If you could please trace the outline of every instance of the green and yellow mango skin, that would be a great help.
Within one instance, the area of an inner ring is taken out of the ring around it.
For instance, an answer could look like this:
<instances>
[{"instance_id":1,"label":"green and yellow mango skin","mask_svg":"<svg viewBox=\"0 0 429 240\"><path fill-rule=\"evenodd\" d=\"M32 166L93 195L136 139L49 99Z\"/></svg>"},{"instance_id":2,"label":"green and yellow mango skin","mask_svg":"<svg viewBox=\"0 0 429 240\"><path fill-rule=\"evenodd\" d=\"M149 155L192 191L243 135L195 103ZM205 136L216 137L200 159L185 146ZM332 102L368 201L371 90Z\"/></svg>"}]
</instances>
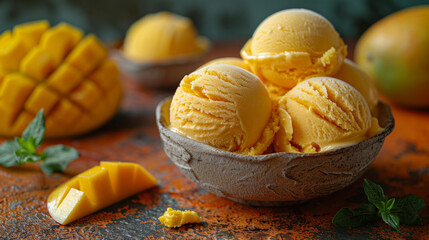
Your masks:
<instances>
[{"instance_id":1,"label":"green and yellow mango skin","mask_svg":"<svg viewBox=\"0 0 429 240\"><path fill-rule=\"evenodd\" d=\"M386 97L392 101L400 105L419 108L425 108L429 107L429 6L420 6L397 12L383 19L376 23L366 31L358 41L355 51L355 57L356 63L362 67L370 76L375 82L380 92Z\"/></svg>"}]
</instances>

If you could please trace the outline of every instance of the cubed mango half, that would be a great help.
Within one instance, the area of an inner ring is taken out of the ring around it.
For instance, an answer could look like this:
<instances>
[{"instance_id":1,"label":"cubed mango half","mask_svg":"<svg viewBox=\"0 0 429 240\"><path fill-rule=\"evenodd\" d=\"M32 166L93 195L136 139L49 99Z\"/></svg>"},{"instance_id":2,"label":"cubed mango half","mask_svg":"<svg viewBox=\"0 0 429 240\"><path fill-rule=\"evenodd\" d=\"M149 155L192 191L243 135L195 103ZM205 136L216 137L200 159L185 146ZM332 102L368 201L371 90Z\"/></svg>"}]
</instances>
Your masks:
<instances>
[{"instance_id":1,"label":"cubed mango half","mask_svg":"<svg viewBox=\"0 0 429 240\"><path fill-rule=\"evenodd\" d=\"M23 127L29 117L44 109L46 124L45 137L50 138L66 137L84 134L99 127L110 119L117 112L122 96L122 88L116 64L108 58L107 50L97 38L91 34L85 37L82 31L64 22L50 28L48 21L36 21L15 26L13 31L5 31L0 36L0 136L11 137L21 135Z\"/></svg>"}]
</instances>

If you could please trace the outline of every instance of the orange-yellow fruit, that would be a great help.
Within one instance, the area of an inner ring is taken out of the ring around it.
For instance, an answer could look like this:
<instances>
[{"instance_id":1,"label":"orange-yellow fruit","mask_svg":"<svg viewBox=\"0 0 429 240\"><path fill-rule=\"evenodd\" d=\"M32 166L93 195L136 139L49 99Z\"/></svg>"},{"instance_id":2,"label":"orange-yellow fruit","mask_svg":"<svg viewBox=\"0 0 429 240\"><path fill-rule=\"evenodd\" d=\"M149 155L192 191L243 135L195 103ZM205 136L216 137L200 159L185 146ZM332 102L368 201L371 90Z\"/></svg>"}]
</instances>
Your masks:
<instances>
[{"instance_id":1,"label":"orange-yellow fruit","mask_svg":"<svg viewBox=\"0 0 429 240\"><path fill-rule=\"evenodd\" d=\"M0 136L19 136L26 127L40 110L44 109L46 120L46 137L62 137L82 134L90 131L100 126L112 117L117 110L122 96L122 87L118 77L118 71L115 63L107 58L107 51L95 36L91 35L84 37L82 31L65 23L61 23L50 29L47 21L36 21L16 26L13 31L6 31L0 35Z\"/></svg>"},{"instance_id":2,"label":"orange-yellow fruit","mask_svg":"<svg viewBox=\"0 0 429 240\"><path fill-rule=\"evenodd\" d=\"M96 166L78 175L56 188L49 196L47 202L47 207L50 214L54 220L64 225L90 214L103 208L137 193L152 187L156 185L156 179L140 165L135 163L105 162L101 161L100 166Z\"/></svg>"},{"instance_id":3,"label":"orange-yellow fruit","mask_svg":"<svg viewBox=\"0 0 429 240\"><path fill-rule=\"evenodd\" d=\"M368 29L363 35L358 42L355 51L356 63L362 67L375 81L378 88L382 94L398 104L415 107L429 107L429 5L402 10L381 20Z\"/></svg>"}]
</instances>

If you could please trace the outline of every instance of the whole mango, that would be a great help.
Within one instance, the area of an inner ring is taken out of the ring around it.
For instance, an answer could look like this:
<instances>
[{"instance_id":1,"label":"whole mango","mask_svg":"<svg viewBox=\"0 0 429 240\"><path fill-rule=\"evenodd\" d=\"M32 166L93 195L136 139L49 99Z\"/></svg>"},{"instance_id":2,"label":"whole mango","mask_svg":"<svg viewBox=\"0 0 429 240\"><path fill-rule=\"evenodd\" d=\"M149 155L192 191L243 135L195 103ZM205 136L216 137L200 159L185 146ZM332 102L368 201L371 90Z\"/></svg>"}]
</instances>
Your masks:
<instances>
[{"instance_id":1,"label":"whole mango","mask_svg":"<svg viewBox=\"0 0 429 240\"><path fill-rule=\"evenodd\" d=\"M357 64L361 66L374 80L380 92L395 103L405 106L421 108L429 107L429 6L419 6L397 12L379 21L369 28L358 41L355 51L355 56Z\"/></svg>"},{"instance_id":2,"label":"whole mango","mask_svg":"<svg viewBox=\"0 0 429 240\"><path fill-rule=\"evenodd\" d=\"M40 109L44 109L46 121L46 137L61 137L77 135L86 133L100 126L111 118L118 109L122 95L122 87L118 77L118 71L115 63L107 58L107 51L95 36L91 35L84 36L82 31L64 23L59 24L51 28L47 21L36 21L15 26L13 32L6 31L0 35L0 136L19 136Z\"/></svg>"}]
</instances>

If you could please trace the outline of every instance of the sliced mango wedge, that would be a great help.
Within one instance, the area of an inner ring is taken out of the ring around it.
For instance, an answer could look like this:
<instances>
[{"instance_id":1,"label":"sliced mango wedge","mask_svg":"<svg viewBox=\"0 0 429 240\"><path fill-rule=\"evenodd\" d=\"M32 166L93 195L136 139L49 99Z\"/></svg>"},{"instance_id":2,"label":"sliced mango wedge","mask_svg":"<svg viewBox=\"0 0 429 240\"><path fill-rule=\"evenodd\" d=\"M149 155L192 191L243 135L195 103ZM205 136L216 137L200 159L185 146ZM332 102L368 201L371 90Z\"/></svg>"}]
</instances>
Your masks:
<instances>
[{"instance_id":1,"label":"sliced mango wedge","mask_svg":"<svg viewBox=\"0 0 429 240\"><path fill-rule=\"evenodd\" d=\"M96 166L78 175L56 188L49 196L47 202L47 207L50 214L54 220L61 224L65 225L90 214L103 208L156 185L156 179L140 165L135 163L111 162L105 162L101 161L100 166Z\"/></svg>"}]
</instances>

